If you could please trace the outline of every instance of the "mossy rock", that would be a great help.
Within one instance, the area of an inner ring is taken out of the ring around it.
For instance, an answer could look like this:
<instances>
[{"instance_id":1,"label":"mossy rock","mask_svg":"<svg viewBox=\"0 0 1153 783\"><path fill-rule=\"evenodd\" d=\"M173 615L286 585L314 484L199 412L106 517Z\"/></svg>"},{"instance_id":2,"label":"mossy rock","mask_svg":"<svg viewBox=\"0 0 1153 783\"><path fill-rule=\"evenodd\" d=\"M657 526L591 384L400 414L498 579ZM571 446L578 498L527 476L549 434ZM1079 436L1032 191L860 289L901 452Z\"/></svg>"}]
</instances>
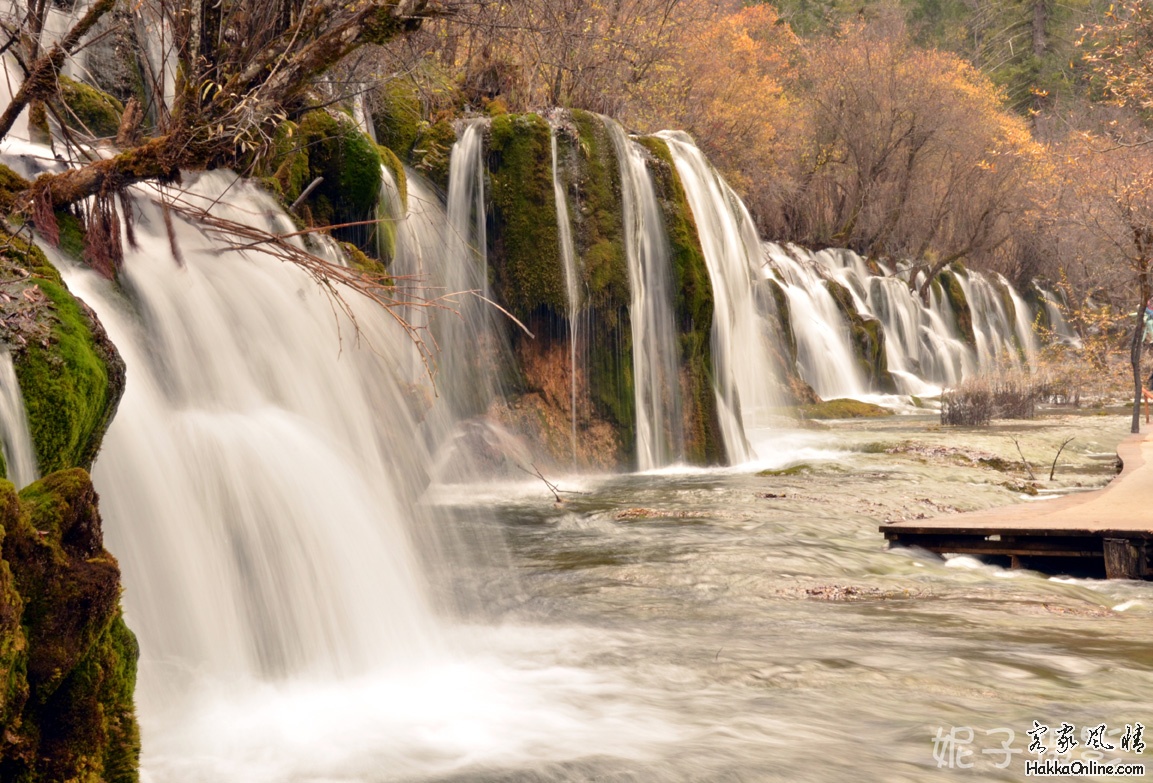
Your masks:
<instances>
[{"instance_id":1,"label":"mossy rock","mask_svg":"<svg viewBox=\"0 0 1153 783\"><path fill-rule=\"evenodd\" d=\"M783 468L762 470L756 474L761 477L786 477L802 475L814 472L812 466L806 463L799 463Z\"/></svg>"},{"instance_id":2,"label":"mossy rock","mask_svg":"<svg viewBox=\"0 0 1153 783\"><path fill-rule=\"evenodd\" d=\"M0 516L4 529L3 554L22 605L20 619L25 643L16 666L18 682L12 692L22 696L18 712L9 710L3 730L0 779L19 781L108 781L135 783L141 742L132 703L139 646L121 616L119 570L115 559L104 550L96 494L86 471L74 469L53 473L25 488L18 498L10 482L0 482Z\"/></svg>"},{"instance_id":3,"label":"mossy rock","mask_svg":"<svg viewBox=\"0 0 1153 783\"><path fill-rule=\"evenodd\" d=\"M24 603L16 589L15 582L7 561L0 558L0 735L8 728L19 725L19 718L28 697L26 666L27 638L20 621L23 613ZM20 510L18 498L14 486L8 481L0 480L0 555L4 554L5 531L14 527L19 521ZM0 755L4 756L7 742L0 736Z\"/></svg>"},{"instance_id":4,"label":"mossy rock","mask_svg":"<svg viewBox=\"0 0 1153 783\"><path fill-rule=\"evenodd\" d=\"M451 123L445 119L432 124L423 123L409 156L410 161L414 167L428 178L442 193L448 190L451 150L456 141L456 132Z\"/></svg>"},{"instance_id":5,"label":"mossy rock","mask_svg":"<svg viewBox=\"0 0 1153 783\"><path fill-rule=\"evenodd\" d=\"M886 393L896 393L897 389L896 383L888 369L883 324L877 319L862 315L856 311L851 292L838 282L825 279L824 283L849 327L851 342L856 360L870 388Z\"/></svg>"},{"instance_id":6,"label":"mossy rock","mask_svg":"<svg viewBox=\"0 0 1153 783\"><path fill-rule=\"evenodd\" d=\"M116 137L124 107L119 100L95 88L60 74L59 78L60 96L68 110L62 113L65 124L74 129L91 134L96 137Z\"/></svg>"},{"instance_id":7,"label":"mossy rock","mask_svg":"<svg viewBox=\"0 0 1153 783\"><path fill-rule=\"evenodd\" d=\"M407 156L415 145L421 131L422 109L418 85L411 78L402 77L384 80L370 94L371 109L370 114L378 142L402 156Z\"/></svg>"},{"instance_id":8,"label":"mossy rock","mask_svg":"<svg viewBox=\"0 0 1153 783\"><path fill-rule=\"evenodd\" d=\"M83 259L86 239L86 229L80 219L70 212L59 210L55 213L59 234L59 249L75 260L79 261Z\"/></svg>"},{"instance_id":9,"label":"mossy rock","mask_svg":"<svg viewBox=\"0 0 1153 783\"><path fill-rule=\"evenodd\" d=\"M967 344L972 347L976 347L976 340L971 309L955 271L948 269L941 271L937 278L940 282L943 297L949 304L955 319L955 324L960 335Z\"/></svg>"},{"instance_id":10,"label":"mossy rock","mask_svg":"<svg viewBox=\"0 0 1153 783\"><path fill-rule=\"evenodd\" d=\"M714 315L714 302L712 285L694 217L667 143L658 137L644 137L638 140L651 154L648 164L669 241L673 289L676 293L675 312L680 337L683 403L685 414L685 459L696 464L719 464L725 461L724 444L716 402L711 338Z\"/></svg>"},{"instance_id":11,"label":"mossy rock","mask_svg":"<svg viewBox=\"0 0 1153 783\"><path fill-rule=\"evenodd\" d=\"M856 400L842 398L801 406L800 413L807 418L823 420L832 419L871 418L887 417L893 415L892 411L877 405Z\"/></svg>"},{"instance_id":12,"label":"mossy rock","mask_svg":"<svg viewBox=\"0 0 1153 783\"><path fill-rule=\"evenodd\" d=\"M38 248L10 237L4 261L29 270L33 276L25 284L37 286L45 299L36 316L36 331L13 354L14 366L22 394L40 471L46 473L69 467L91 467L124 389L125 369L123 362L91 309L71 295L58 274Z\"/></svg>"},{"instance_id":13,"label":"mossy rock","mask_svg":"<svg viewBox=\"0 0 1153 783\"><path fill-rule=\"evenodd\" d=\"M503 115L493 119L490 127L488 153L491 204L489 242L489 256L497 290L511 312L525 323L542 307L561 314L567 310L567 297L560 251L552 173L551 132L548 122L536 114Z\"/></svg>"},{"instance_id":14,"label":"mossy rock","mask_svg":"<svg viewBox=\"0 0 1153 783\"><path fill-rule=\"evenodd\" d=\"M15 204L16 196L30 187L32 183L17 174L6 165L0 164L0 210L6 215L11 212Z\"/></svg>"},{"instance_id":15,"label":"mossy rock","mask_svg":"<svg viewBox=\"0 0 1153 783\"><path fill-rule=\"evenodd\" d=\"M392 150L384 146L377 146L384 167L391 173L401 200L399 211L401 215L407 213L408 203L408 190L407 175L402 162Z\"/></svg>"},{"instance_id":16,"label":"mossy rock","mask_svg":"<svg viewBox=\"0 0 1153 783\"><path fill-rule=\"evenodd\" d=\"M381 280L382 284L388 280L388 271L380 260L372 258L367 255L352 243L342 242L341 246L348 260L350 267L364 275Z\"/></svg>"},{"instance_id":17,"label":"mossy rock","mask_svg":"<svg viewBox=\"0 0 1153 783\"><path fill-rule=\"evenodd\" d=\"M408 200L407 187L407 176L402 163L388 147L379 146L378 150L381 156L385 170L390 174L396 189L396 197L391 197L389 188L382 190L381 199L377 208L377 222L374 243L377 257L385 264L389 264L396 254L399 226L406 216Z\"/></svg>"},{"instance_id":18,"label":"mossy rock","mask_svg":"<svg viewBox=\"0 0 1153 783\"><path fill-rule=\"evenodd\" d=\"M1022 292L1022 298L1029 307L1032 319L1034 331L1041 337L1054 334L1056 326L1051 318L1046 298L1034 283L1030 283Z\"/></svg>"},{"instance_id":19,"label":"mossy rock","mask_svg":"<svg viewBox=\"0 0 1153 783\"><path fill-rule=\"evenodd\" d=\"M324 180L309 196L308 201L314 222L322 224L361 221L373 215L380 191L382 160L376 144L360 131L350 116L315 110L303 115L299 126L300 144L308 153L308 183L321 176Z\"/></svg>"},{"instance_id":20,"label":"mossy rock","mask_svg":"<svg viewBox=\"0 0 1153 783\"><path fill-rule=\"evenodd\" d=\"M584 111L575 110L571 114L578 131L577 143L579 152L574 197L570 199L574 209L575 225L574 239L583 264L590 305L594 308L628 306L630 299L629 276L624 236L622 189L620 170L611 139L601 117Z\"/></svg>"},{"instance_id":21,"label":"mossy rock","mask_svg":"<svg viewBox=\"0 0 1153 783\"><path fill-rule=\"evenodd\" d=\"M590 325L588 363L590 397L599 415L615 427L622 447L619 463L630 466L635 460L636 434L635 390L632 360L632 332L629 308L631 300L629 276L624 241L623 207L620 170L611 139L601 117L588 112L575 110L570 113L577 137L561 136L558 141L563 159L570 161L564 168L571 173L568 199L574 220L574 241L581 263Z\"/></svg>"},{"instance_id":22,"label":"mossy rock","mask_svg":"<svg viewBox=\"0 0 1153 783\"><path fill-rule=\"evenodd\" d=\"M285 205L292 205L311 182L310 175L309 158L306 139L300 132L300 125L291 121L285 121L278 126L270 149L265 159L257 163L252 173L267 184L270 190L280 197Z\"/></svg>"}]
</instances>

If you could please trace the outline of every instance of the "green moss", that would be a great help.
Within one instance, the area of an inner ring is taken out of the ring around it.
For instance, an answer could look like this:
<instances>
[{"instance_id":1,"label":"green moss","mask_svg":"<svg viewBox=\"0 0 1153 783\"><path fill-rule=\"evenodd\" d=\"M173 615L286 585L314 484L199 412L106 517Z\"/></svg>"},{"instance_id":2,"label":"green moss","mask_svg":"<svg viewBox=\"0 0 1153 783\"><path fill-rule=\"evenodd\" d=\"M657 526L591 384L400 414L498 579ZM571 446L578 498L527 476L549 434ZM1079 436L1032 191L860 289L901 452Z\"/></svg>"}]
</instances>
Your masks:
<instances>
[{"instance_id":1,"label":"green moss","mask_svg":"<svg viewBox=\"0 0 1153 783\"><path fill-rule=\"evenodd\" d=\"M50 145L52 141L47 109L43 100L31 100L28 106L28 123L29 139L33 144Z\"/></svg>"},{"instance_id":2,"label":"green moss","mask_svg":"<svg viewBox=\"0 0 1153 783\"><path fill-rule=\"evenodd\" d=\"M323 180L308 198L314 220L320 223L334 223L359 221L373 215L380 189L382 161L376 144L359 130L352 119L344 115L334 115L322 110L315 110L304 115L299 126L300 142L308 156L308 182L323 176Z\"/></svg>"},{"instance_id":3,"label":"green moss","mask_svg":"<svg viewBox=\"0 0 1153 783\"><path fill-rule=\"evenodd\" d=\"M489 250L496 286L510 312L526 323L543 307L560 314L567 309L567 298L559 246L556 206L552 176L551 133L548 123L538 114L500 116L493 119L490 128L488 153L492 210L490 215Z\"/></svg>"},{"instance_id":4,"label":"green moss","mask_svg":"<svg viewBox=\"0 0 1153 783\"><path fill-rule=\"evenodd\" d=\"M850 291L841 284L827 279L824 284L832 296L848 325L855 357L870 388L887 393L896 393L896 383L888 369L885 348L885 335L881 322L874 318L863 316L856 311Z\"/></svg>"},{"instance_id":5,"label":"green moss","mask_svg":"<svg viewBox=\"0 0 1153 783\"><path fill-rule=\"evenodd\" d=\"M73 466L89 467L94 460L104 433L112 417L123 389L124 366L93 314L70 294L55 271L37 249L12 243L7 254L17 265L24 259L37 277L35 281L49 302L43 316L48 324L48 337L41 341L32 340L14 355L14 365L24 400L39 467L43 474Z\"/></svg>"},{"instance_id":6,"label":"green moss","mask_svg":"<svg viewBox=\"0 0 1153 783\"><path fill-rule=\"evenodd\" d=\"M10 168L0 163L0 210L6 215L11 212L15 202L15 196L30 187L31 183L18 175Z\"/></svg>"},{"instance_id":7,"label":"green moss","mask_svg":"<svg viewBox=\"0 0 1153 783\"><path fill-rule=\"evenodd\" d=\"M574 240L583 271L590 327L588 363L590 397L598 414L614 426L621 444L620 463L629 464L635 459L636 419L632 357L632 334L629 314L630 286L624 240L620 171L611 140L601 118L585 111L572 111L572 119L577 131L576 139L564 134L558 139L566 169L572 172L569 203L574 217Z\"/></svg>"},{"instance_id":8,"label":"green moss","mask_svg":"<svg viewBox=\"0 0 1153 783\"><path fill-rule=\"evenodd\" d=\"M23 602L18 593L8 562L0 558L0 733L17 723L27 697L26 658L26 637L20 621L23 610ZM0 555L4 554L5 531L12 528L18 523L20 511L18 498L14 486L8 481L0 480Z\"/></svg>"},{"instance_id":9,"label":"green moss","mask_svg":"<svg viewBox=\"0 0 1153 783\"><path fill-rule=\"evenodd\" d=\"M585 111L572 111L572 118L578 130L579 161L575 196L573 200L576 222L575 238L579 255L583 261L590 303L595 307L602 306L610 308L629 303L629 275L625 251L620 172L611 140L601 118Z\"/></svg>"},{"instance_id":10,"label":"green moss","mask_svg":"<svg viewBox=\"0 0 1153 783\"><path fill-rule=\"evenodd\" d=\"M11 569L12 582L22 601L20 620L26 643L20 653L23 665L16 666L23 688L17 715L10 712L4 730L6 752L0 760L0 779L36 783L51 781L136 781L140 746L132 699L138 650L135 639L121 619L119 575L116 561L103 549L100 520L91 480L83 470L75 469L50 474L21 492L17 504L11 484L0 484L0 517L4 526L4 557Z\"/></svg>"},{"instance_id":11,"label":"green moss","mask_svg":"<svg viewBox=\"0 0 1153 783\"><path fill-rule=\"evenodd\" d=\"M56 211L56 217L60 238L59 249L76 260L81 260L84 254L86 229L78 218L70 212Z\"/></svg>"},{"instance_id":12,"label":"green moss","mask_svg":"<svg viewBox=\"0 0 1153 783\"><path fill-rule=\"evenodd\" d=\"M370 257L354 245L347 242L342 242L341 246L345 253L352 268L366 275L384 280L388 275L387 270L381 261Z\"/></svg>"},{"instance_id":13,"label":"green moss","mask_svg":"<svg viewBox=\"0 0 1153 783\"><path fill-rule=\"evenodd\" d=\"M813 419L830 419L871 418L884 417L893 415L892 411L877 405L850 399L836 399L802 406L799 411L806 417Z\"/></svg>"},{"instance_id":14,"label":"green moss","mask_svg":"<svg viewBox=\"0 0 1153 783\"><path fill-rule=\"evenodd\" d=\"M372 92L371 99L372 104L371 119L379 142L402 156L407 156L415 145L421 131L422 112L418 85L411 79L402 77L384 81Z\"/></svg>"},{"instance_id":15,"label":"green moss","mask_svg":"<svg viewBox=\"0 0 1153 783\"><path fill-rule=\"evenodd\" d=\"M448 186L451 150L456 140L456 133L451 123L445 120L430 124L423 124L410 154L410 159L414 167L423 174L443 192L447 192Z\"/></svg>"},{"instance_id":16,"label":"green moss","mask_svg":"<svg viewBox=\"0 0 1153 783\"><path fill-rule=\"evenodd\" d=\"M956 326L960 335L965 342L971 346L976 346L976 341L971 311L962 287L954 271L944 270L938 275L941 285L942 292L954 315Z\"/></svg>"},{"instance_id":17,"label":"green moss","mask_svg":"<svg viewBox=\"0 0 1153 783\"><path fill-rule=\"evenodd\" d=\"M407 176L402 163L395 153L387 147L377 146L383 164L391 173L401 200L399 213L403 215L407 212L408 204Z\"/></svg>"},{"instance_id":18,"label":"green moss","mask_svg":"<svg viewBox=\"0 0 1153 783\"><path fill-rule=\"evenodd\" d=\"M281 197L286 205L294 203L310 182L309 158L305 140L296 123L287 120L279 126L274 137L272 148L267 164L258 168L254 173L267 179L273 191Z\"/></svg>"},{"instance_id":19,"label":"green moss","mask_svg":"<svg viewBox=\"0 0 1153 783\"><path fill-rule=\"evenodd\" d=\"M397 197L392 197L390 189L384 189L377 207L377 224L375 228L374 245L377 257L386 264L395 258L398 229L407 214L407 178L403 165L391 150L381 145L378 149L385 167L391 174L396 187Z\"/></svg>"},{"instance_id":20,"label":"green moss","mask_svg":"<svg viewBox=\"0 0 1153 783\"><path fill-rule=\"evenodd\" d=\"M106 93L61 74L59 80L61 98L68 109L63 115L65 124L75 129L90 133L97 137L114 137L117 133L124 108L122 103Z\"/></svg>"}]
</instances>

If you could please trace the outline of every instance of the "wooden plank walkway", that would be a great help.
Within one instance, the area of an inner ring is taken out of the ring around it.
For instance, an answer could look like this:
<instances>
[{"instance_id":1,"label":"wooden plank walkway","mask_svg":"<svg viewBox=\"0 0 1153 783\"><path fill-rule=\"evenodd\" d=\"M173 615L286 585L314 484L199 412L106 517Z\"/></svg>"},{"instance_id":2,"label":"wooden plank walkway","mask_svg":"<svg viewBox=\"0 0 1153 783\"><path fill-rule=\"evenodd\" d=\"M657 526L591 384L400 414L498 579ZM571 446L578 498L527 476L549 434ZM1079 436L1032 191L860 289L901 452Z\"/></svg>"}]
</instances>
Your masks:
<instances>
[{"instance_id":1,"label":"wooden plank walkway","mask_svg":"<svg viewBox=\"0 0 1153 783\"><path fill-rule=\"evenodd\" d=\"M1007 558L1011 567L1027 567L1045 571L1070 570L1101 574L1109 578L1147 579L1153 576L1153 432L1130 436L1117 447L1124 470L1105 488L1050 500L929 519L888 524L879 527L891 546L915 546L939 553L977 554Z\"/></svg>"}]
</instances>

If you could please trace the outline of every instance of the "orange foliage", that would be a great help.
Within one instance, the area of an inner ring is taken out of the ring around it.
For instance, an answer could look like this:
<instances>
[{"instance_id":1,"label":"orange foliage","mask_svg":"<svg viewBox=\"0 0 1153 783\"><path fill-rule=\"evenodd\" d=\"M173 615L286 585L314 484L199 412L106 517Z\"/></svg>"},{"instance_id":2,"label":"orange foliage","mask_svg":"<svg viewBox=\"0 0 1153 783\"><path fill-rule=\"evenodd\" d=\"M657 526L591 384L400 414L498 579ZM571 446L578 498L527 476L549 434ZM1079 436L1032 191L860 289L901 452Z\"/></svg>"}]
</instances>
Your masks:
<instances>
[{"instance_id":1,"label":"orange foliage","mask_svg":"<svg viewBox=\"0 0 1153 783\"><path fill-rule=\"evenodd\" d=\"M791 77L791 62L798 52L798 40L770 5L757 5L731 13L693 14L698 23L683 27L666 58L633 93L629 123L649 132L668 127L687 130L740 190L748 191L756 177L764 176L772 167L780 128L787 121L790 110L783 83Z\"/></svg>"}]
</instances>

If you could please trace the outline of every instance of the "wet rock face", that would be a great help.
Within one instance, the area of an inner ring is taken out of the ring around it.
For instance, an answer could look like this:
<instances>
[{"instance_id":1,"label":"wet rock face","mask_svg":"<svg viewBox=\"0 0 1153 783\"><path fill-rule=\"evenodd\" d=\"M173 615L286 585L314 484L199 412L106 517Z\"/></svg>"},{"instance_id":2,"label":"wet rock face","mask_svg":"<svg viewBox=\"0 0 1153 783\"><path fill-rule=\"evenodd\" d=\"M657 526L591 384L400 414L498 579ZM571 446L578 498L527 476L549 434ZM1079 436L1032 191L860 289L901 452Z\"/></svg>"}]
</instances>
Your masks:
<instances>
[{"instance_id":1,"label":"wet rock face","mask_svg":"<svg viewBox=\"0 0 1153 783\"><path fill-rule=\"evenodd\" d=\"M80 780L136 781L140 740L132 703L138 647L121 616L119 570L115 559L103 549L97 496L87 472L78 468L56 472L25 488L18 496L11 484L0 480L0 518L4 533L0 571L0 676L6 680L0 712L0 778L25 783Z\"/></svg>"},{"instance_id":2,"label":"wet rock face","mask_svg":"<svg viewBox=\"0 0 1153 783\"><path fill-rule=\"evenodd\" d=\"M73 296L38 247L11 237L0 236L8 241L4 256L0 256L0 279L8 283L9 300L0 303L4 329L0 336L13 352L14 366L23 396L40 473L44 474L70 467L90 468L124 391L125 365L92 310Z\"/></svg>"},{"instance_id":3,"label":"wet rock face","mask_svg":"<svg viewBox=\"0 0 1153 783\"><path fill-rule=\"evenodd\" d=\"M121 617L119 568L115 559L104 550L97 496L86 469L92 465L124 389L126 367L93 312L71 293L37 246L10 237L0 261L0 277L10 298L0 304L1 338L12 353L42 477L18 494L13 484L0 479L0 780L27 783L55 781L136 781L139 755L139 735L133 705L138 644Z\"/></svg>"},{"instance_id":4,"label":"wet rock face","mask_svg":"<svg viewBox=\"0 0 1153 783\"><path fill-rule=\"evenodd\" d=\"M854 354L863 371L865 379L870 388L886 393L896 393L896 383L888 369L885 348L885 336L883 325L877 319L859 314L853 305L851 294L840 283L826 279L825 284L849 326Z\"/></svg>"}]
</instances>

